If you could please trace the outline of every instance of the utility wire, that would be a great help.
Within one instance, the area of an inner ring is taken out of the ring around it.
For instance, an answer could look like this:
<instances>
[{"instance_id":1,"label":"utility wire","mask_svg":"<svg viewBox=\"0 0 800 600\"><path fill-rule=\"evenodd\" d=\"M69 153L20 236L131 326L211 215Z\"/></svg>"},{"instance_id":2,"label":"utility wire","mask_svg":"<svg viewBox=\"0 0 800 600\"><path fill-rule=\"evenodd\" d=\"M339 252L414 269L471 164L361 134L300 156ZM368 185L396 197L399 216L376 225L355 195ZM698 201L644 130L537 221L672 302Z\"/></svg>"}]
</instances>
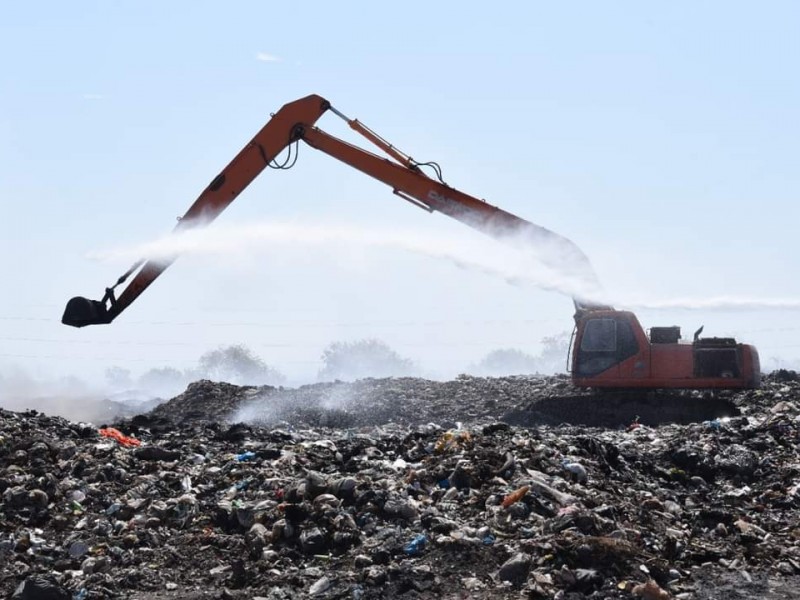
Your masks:
<instances>
[{"instance_id":1,"label":"utility wire","mask_svg":"<svg viewBox=\"0 0 800 600\"><path fill-rule=\"evenodd\" d=\"M203 321L172 321L168 320L150 321L124 321L115 323L113 327L147 325L162 326L166 325L179 326L248 327L277 327L281 328L302 327L374 327L378 326L397 327L444 325L467 325L482 324L507 325L512 326L522 324L541 324L551 322L563 322L563 319L554 318L546 319L477 319L427 320L423 321L405 320L349 321L307 320L274 322L254 321L219 321L215 322ZM7 321L23 321L60 322L56 318L5 317L0 315L0 320Z\"/></svg>"},{"instance_id":2,"label":"utility wire","mask_svg":"<svg viewBox=\"0 0 800 600\"><path fill-rule=\"evenodd\" d=\"M175 346L196 347L201 344L211 346L230 343L226 341L182 342L151 342L120 340L68 340L40 338L0 337L0 341L12 341L30 343L55 343L62 344L109 345ZM408 347L427 346L457 347L462 346L488 346L503 347L524 345L531 344L530 340L524 342L492 341L456 341L448 342L424 340L419 342L393 342L392 346L404 346ZM247 345L266 348L301 349L310 349L317 348L318 344L278 343L256 343Z\"/></svg>"}]
</instances>

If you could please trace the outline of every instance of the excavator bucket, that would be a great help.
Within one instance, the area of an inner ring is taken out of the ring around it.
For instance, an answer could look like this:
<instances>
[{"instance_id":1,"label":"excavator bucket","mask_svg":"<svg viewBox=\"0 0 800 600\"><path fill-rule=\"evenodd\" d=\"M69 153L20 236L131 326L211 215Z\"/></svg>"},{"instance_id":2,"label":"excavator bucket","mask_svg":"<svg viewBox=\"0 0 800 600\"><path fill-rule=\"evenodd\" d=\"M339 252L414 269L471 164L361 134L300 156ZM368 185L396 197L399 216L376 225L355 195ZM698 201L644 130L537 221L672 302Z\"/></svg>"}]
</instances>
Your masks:
<instances>
[{"instance_id":1,"label":"excavator bucket","mask_svg":"<svg viewBox=\"0 0 800 600\"><path fill-rule=\"evenodd\" d=\"M67 303L62 320L62 324L78 327L97 324L107 324L111 322L112 318L108 311L104 302L92 300L82 297L73 297Z\"/></svg>"}]
</instances>

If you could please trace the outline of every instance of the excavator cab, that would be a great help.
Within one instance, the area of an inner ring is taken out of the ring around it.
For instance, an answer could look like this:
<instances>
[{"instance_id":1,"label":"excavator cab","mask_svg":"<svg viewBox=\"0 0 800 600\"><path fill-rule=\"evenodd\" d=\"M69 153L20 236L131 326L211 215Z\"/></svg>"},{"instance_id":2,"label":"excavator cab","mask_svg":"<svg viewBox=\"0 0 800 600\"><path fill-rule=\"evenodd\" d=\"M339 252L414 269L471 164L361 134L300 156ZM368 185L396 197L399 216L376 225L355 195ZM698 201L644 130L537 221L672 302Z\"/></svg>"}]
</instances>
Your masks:
<instances>
[{"instance_id":1,"label":"excavator cab","mask_svg":"<svg viewBox=\"0 0 800 600\"><path fill-rule=\"evenodd\" d=\"M574 358L573 375L581 378L592 377L608 371L618 372L619 364L638 353L641 345L625 312L604 310L580 321L573 353Z\"/></svg>"}]
</instances>

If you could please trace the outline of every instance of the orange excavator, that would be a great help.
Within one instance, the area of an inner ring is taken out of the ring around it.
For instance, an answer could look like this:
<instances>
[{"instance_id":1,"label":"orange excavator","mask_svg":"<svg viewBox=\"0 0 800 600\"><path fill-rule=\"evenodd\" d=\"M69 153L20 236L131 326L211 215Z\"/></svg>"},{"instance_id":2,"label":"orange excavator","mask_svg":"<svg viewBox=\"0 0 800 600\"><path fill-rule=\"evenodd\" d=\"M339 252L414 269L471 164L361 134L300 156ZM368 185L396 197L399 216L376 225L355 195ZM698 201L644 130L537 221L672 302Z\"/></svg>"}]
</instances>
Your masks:
<instances>
[{"instance_id":1,"label":"orange excavator","mask_svg":"<svg viewBox=\"0 0 800 600\"><path fill-rule=\"evenodd\" d=\"M348 118L320 96L311 95L284 105L256 135L211 182L179 221L174 231L208 225L266 168L287 169L295 164L300 141L390 186L395 195L428 212L440 212L488 235L535 251L544 264L590 287L598 287L589 259L570 240L447 185L437 162L417 162L357 120ZM696 339L690 344L680 343L678 328L653 328L648 336L632 313L619 310L581 298L574 298L576 324L571 351L572 380L578 387L625 389L641 388L728 389L758 387L760 378L758 354L753 346L738 344L731 338ZM76 296L68 301L62 320L64 324L76 327L110 323L137 298L177 257L138 260L98 301ZM314 126L325 112L332 112L389 157L381 156L339 139ZM117 298L115 292L131 275L135 275ZM284 150L288 153L281 164L275 161Z\"/></svg>"}]
</instances>

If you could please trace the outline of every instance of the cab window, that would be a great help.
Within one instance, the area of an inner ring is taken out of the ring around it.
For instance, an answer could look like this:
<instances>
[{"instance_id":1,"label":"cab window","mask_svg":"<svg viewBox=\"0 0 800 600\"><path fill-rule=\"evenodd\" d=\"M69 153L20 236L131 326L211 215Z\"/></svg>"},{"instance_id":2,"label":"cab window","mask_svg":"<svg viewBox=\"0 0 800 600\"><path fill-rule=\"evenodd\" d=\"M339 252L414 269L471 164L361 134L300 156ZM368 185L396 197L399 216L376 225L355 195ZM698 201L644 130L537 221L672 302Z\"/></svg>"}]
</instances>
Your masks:
<instances>
[{"instance_id":1,"label":"cab window","mask_svg":"<svg viewBox=\"0 0 800 600\"><path fill-rule=\"evenodd\" d=\"M615 319L602 318L604 319L592 319L587 322L581 344L581 350L588 352L614 352L617 348L617 325Z\"/></svg>"}]
</instances>

